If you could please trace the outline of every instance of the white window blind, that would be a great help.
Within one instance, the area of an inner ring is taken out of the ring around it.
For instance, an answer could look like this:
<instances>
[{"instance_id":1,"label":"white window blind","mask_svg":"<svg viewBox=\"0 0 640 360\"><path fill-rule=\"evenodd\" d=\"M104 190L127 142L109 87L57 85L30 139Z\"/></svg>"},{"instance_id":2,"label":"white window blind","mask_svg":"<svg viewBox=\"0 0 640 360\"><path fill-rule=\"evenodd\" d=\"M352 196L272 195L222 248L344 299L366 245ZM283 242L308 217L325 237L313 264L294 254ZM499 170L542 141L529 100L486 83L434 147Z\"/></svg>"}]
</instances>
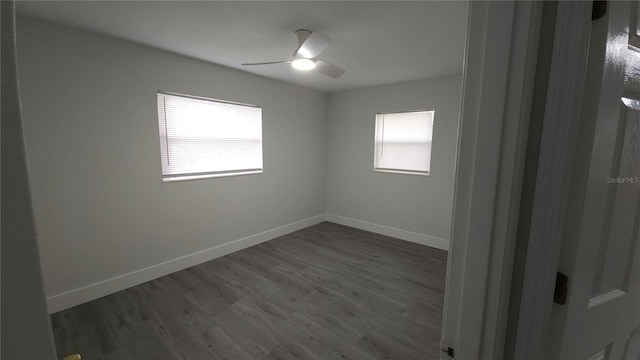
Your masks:
<instances>
[{"instance_id":1,"label":"white window blind","mask_svg":"<svg viewBox=\"0 0 640 360\"><path fill-rule=\"evenodd\" d=\"M434 110L420 110L416 111L385 113L378 113L376 117L374 170L378 171L403 173L423 175L429 175L430 171Z\"/></svg>"},{"instance_id":2,"label":"white window blind","mask_svg":"<svg viewBox=\"0 0 640 360\"><path fill-rule=\"evenodd\" d=\"M263 168L262 149L262 118L261 107L163 92L157 92L158 119L161 153L163 182L247 174L261 173Z\"/></svg>"}]
</instances>

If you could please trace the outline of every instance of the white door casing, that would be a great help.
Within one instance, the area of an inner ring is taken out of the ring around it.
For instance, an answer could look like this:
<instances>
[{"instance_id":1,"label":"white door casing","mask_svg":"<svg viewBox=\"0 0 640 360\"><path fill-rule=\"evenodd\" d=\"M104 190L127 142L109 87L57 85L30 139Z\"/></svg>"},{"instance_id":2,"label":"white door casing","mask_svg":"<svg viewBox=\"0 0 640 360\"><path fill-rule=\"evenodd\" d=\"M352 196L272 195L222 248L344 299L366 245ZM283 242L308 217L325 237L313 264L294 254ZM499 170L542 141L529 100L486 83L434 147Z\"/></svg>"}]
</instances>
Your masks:
<instances>
[{"instance_id":1,"label":"white door casing","mask_svg":"<svg viewBox=\"0 0 640 360\"><path fill-rule=\"evenodd\" d=\"M528 360L547 359L546 344L550 328L552 305L561 241L563 235L573 159L575 154L577 131L588 51L592 4L586 1L557 3L554 34L548 82L546 88L546 98L540 142L529 233L527 241L526 258L520 298L512 300L518 302L517 328L513 353L507 355L515 359Z\"/></svg>"},{"instance_id":2,"label":"white door casing","mask_svg":"<svg viewBox=\"0 0 640 360\"><path fill-rule=\"evenodd\" d=\"M455 359L502 359L506 328L518 213L536 63L542 8L542 2L501 1L497 2L471 1L463 79L463 93L454 203L451 245L449 255L443 324L441 359L448 359L447 350L451 349Z\"/></svg>"}]
</instances>

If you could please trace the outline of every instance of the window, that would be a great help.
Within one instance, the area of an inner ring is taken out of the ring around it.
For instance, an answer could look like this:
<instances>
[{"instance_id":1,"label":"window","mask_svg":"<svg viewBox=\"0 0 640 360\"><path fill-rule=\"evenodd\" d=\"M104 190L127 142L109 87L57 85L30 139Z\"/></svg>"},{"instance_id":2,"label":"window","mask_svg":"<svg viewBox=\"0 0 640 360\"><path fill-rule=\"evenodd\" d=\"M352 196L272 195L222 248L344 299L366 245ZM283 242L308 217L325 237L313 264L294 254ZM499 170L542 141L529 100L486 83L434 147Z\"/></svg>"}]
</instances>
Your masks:
<instances>
[{"instance_id":1,"label":"window","mask_svg":"<svg viewBox=\"0 0 640 360\"><path fill-rule=\"evenodd\" d=\"M162 174L165 182L227 176L261 173L263 168L262 155L262 121L261 108L256 106L164 92L157 92L158 121L161 148Z\"/></svg>"},{"instance_id":2,"label":"window","mask_svg":"<svg viewBox=\"0 0 640 360\"><path fill-rule=\"evenodd\" d=\"M378 113L376 117L374 170L379 171L423 175L429 175L430 171L433 126L434 110L419 110L414 111L387 113Z\"/></svg>"}]
</instances>

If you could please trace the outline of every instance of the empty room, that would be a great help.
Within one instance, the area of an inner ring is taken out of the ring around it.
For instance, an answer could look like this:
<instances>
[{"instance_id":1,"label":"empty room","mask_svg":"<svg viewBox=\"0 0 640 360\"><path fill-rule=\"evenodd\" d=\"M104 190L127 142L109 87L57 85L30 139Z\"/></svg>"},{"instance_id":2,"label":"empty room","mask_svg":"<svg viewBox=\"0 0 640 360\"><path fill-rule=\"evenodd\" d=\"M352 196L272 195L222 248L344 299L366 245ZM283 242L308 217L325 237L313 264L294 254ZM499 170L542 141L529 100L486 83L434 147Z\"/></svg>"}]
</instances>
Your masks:
<instances>
[{"instance_id":1,"label":"empty room","mask_svg":"<svg viewBox=\"0 0 640 360\"><path fill-rule=\"evenodd\" d=\"M636 1L505 1L447 2L418 1L90 2L0 1L2 104L1 108L1 289L0 354L3 359L613 359L637 358L640 353L638 197L640 78L640 3Z\"/></svg>"},{"instance_id":2,"label":"empty room","mask_svg":"<svg viewBox=\"0 0 640 360\"><path fill-rule=\"evenodd\" d=\"M81 353L83 359L435 359L439 358L448 251L450 242L468 9L467 2L53 2L16 2L17 65L27 168L44 290L58 357ZM294 69L297 60L310 60L314 69Z\"/></svg>"}]
</instances>

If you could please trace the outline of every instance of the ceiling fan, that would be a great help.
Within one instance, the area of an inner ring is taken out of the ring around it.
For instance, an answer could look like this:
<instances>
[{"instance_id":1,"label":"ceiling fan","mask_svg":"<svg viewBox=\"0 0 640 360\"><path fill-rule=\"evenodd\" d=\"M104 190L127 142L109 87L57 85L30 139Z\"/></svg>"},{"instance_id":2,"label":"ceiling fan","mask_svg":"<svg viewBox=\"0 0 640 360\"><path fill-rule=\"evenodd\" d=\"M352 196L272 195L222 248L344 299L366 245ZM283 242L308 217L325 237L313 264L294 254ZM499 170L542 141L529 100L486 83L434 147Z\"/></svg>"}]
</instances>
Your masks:
<instances>
[{"instance_id":1,"label":"ceiling fan","mask_svg":"<svg viewBox=\"0 0 640 360\"><path fill-rule=\"evenodd\" d=\"M290 60L255 63L243 63L242 66L267 65L274 64L289 63L295 69L304 71L315 70L323 74L336 79L340 77L346 70L325 61L316 57L325 50L329 45L331 41L329 37L319 32L314 32L304 29L294 31L298 41L298 45Z\"/></svg>"}]
</instances>

